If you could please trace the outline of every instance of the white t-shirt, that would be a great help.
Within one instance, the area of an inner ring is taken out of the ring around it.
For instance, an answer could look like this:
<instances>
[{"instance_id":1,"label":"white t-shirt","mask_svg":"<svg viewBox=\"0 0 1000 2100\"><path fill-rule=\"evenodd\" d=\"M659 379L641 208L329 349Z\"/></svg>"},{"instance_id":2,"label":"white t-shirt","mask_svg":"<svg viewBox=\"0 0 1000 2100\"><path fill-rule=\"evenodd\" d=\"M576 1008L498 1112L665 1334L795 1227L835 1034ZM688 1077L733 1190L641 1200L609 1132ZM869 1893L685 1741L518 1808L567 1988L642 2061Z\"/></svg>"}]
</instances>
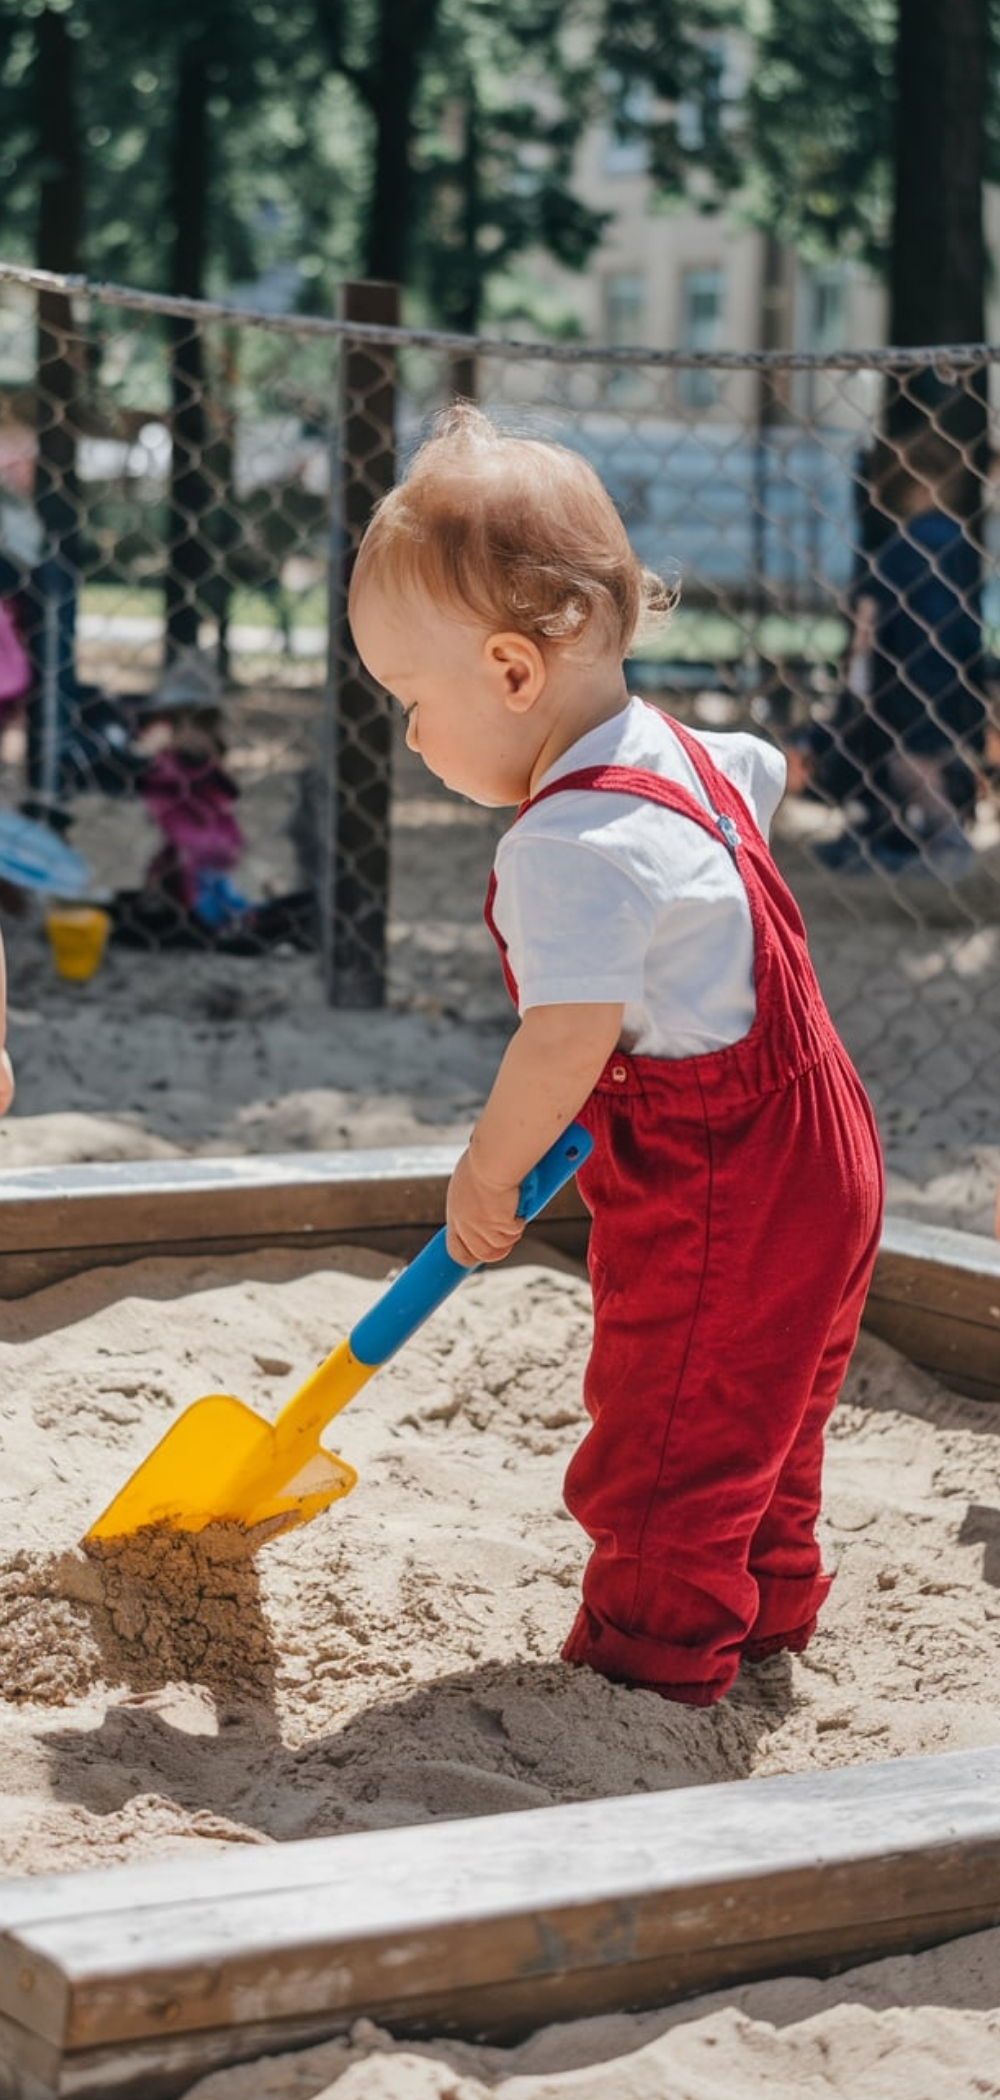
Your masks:
<instances>
[{"instance_id":1,"label":"white t-shirt","mask_svg":"<svg viewBox=\"0 0 1000 2100\"><path fill-rule=\"evenodd\" d=\"M753 937L745 889L726 845L692 820L640 797L594 790L569 789L528 810L503 837L497 850L494 914L519 991L520 1012L539 1005L622 1001L625 1007L621 1046L636 1054L673 1059L709 1052L743 1038L754 1020ZM686 755L661 713L634 698L623 711L576 742L543 776L539 788L583 767L619 765L649 770L688 789L706 809L710 805ZM765 838L785 786L785 761L777 749L751 734L697 732L698 740L742 795Z\"/></svg>"}]
</instances>

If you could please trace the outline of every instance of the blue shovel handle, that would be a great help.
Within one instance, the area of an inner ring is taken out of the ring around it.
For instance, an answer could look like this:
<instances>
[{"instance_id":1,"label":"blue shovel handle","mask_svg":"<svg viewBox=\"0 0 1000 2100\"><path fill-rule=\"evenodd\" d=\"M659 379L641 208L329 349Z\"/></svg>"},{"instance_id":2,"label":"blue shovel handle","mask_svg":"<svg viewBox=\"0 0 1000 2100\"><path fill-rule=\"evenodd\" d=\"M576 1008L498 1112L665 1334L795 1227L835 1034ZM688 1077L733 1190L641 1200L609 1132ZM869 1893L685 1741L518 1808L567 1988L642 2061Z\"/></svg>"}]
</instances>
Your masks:
<instances>
[{"instance_id":1,"label":"blue shovel handle","mask_svg":"<svg viewBox=\"0 0 1000 2100\"><path fill-rule=\"evenodd\" d=\"M472 1270L454 1260L447 1251L446 1232L443 1227L405 1268L374 1307L359 1320L349 1335L348 1346L356 1362L375 1368L386 1362ZM517 1216L528 1221L536 1217L589 1155L593 1141L582 1125L573 1122L521 1183Z\"/></svg>"}]
</instances>

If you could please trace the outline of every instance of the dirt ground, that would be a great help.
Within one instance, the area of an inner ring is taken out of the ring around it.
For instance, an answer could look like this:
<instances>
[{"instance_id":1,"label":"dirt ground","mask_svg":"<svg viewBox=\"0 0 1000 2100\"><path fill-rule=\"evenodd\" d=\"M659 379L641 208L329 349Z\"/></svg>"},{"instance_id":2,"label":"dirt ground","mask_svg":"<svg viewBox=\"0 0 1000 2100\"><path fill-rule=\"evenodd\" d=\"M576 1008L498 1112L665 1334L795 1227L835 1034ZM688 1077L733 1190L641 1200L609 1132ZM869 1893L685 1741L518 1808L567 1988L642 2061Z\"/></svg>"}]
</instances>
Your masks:
<instances>
[{"instance_id":1,"label":"dirt ground","mask_svg":"<svg viewBox=\"0 0 1000 2100\"><path fill-rule=\"evenodd\" d=\"M465 1138L512 1025L510 1011L481 913L492 851L507 814L482 811L451 797L400 744L396 751L385 1008L371 1013L330 1008L316 957L280 951L257 958L110 951L89 985L67 984L54 974L37 901L27 898L23 916L1 915L10 968L11 1042L19 1079L15 1112L0 1127L0 1168L95 1159L330 1149ZM874 1098L887 1160L892 1209L972 1231L989 1231L1000 1163L1000 807L982 805L978 873L955 890L929 880L857 880L817 870L807 845L830 821L818 806L789 798L778 813L775 848L807 918L813 954L832 1012ZM228 761L241 787L240 818L249 846L238 873L241 890L255 900L293 889L302 881L293 834L303 756L314 733L315 696L292 689L283 694L243 691ZM78 797L72 839L91 869L97 891L137 885L157 840L140 800Z\"/></svg>"}]
</instances>

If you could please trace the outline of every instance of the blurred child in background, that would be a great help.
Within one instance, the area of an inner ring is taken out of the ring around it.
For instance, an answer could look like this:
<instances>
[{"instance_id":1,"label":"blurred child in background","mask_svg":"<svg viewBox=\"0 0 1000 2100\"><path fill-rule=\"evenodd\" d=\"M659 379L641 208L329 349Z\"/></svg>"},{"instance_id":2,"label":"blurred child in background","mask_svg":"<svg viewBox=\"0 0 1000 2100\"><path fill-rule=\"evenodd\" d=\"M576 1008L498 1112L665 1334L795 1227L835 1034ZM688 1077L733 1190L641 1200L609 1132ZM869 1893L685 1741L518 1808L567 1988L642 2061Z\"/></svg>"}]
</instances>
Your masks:
<instances>
[{"instance_id":1,"label":"blurred child in background","mask_svg":"<svg viewBox=\"0 0 1000 2100\"><path fill-rule=\"evenodd\" d=\"M210 661L194 650L170 667L141 710L149 733L136 786L163 840L150 860L141 890L119 890L113 903L115 941L147 949L178 948L249 954L282 947L313 951L319 939L317 901L312 889L248 900L231 878L246 849L236 807L241 791L225 763L227 744L220 682Z\"/></svg>"},{"instance_id":2,"label":"blurred child in background","mask_svg":"<svg viewBox=\"0 0 1000 2100\"><path fill-rule=\"evenodd\" d=\"M498 849L487 915L521 1019L448 1191L448 1247L465 1264L502 1259L524 1229L515 1215L520 1180L576 1115L596 1141L578 1182L590 1212L594 1332L584 1391L592 1425L567 1470L565 1497L593 1544L564 1658L688 1704L709 1705L728 1690L742 1661L807 1646L830 1585L817 1545L824 1429L854 1344L881 1228L882 1167L871 1108L829 1018L808 957L802 919L769 854L765 835L785 782L781 754L752 735L693 733L627 694L622 667L643 613L665 611L671 594L637 562L609 496L583 459L562 446L504 435L467 405L447 412L401 485L380 504L359 551L350 592L351 628L364 663L405 709L408 745L456 793L518 812Z\"/></svg>"},{"instance_id":3,"label":"blurred child in background","mask_svg":"<svg viewBox=\"0 0 1000 2100\"><path fill-rule=\"evenodd\" d=\"M845 682L829 721L813 723L796 758L792 786L814 788L822 798L847 809L848 825L841 837L813 848L819 862L846 872L935 870L946 880L958 878L975 864L969 833L974 820L986 746L988 662L984 654L981 558L966 522L976 507L976 484L959 445L928 425L895 444L883 443L874 468L874 508L883 520L882 536L863 562L852 591L854 631Z\"/></svg>"},{"instance_id":4,"label":"blurred child in background","mask_svg":"<svg viewBox=\"0 0 1000 2100\"><path fill-rule=\"evenodd\" d=\"M148 714L165 725L168 741L146 762L138 781L139 791L164 840L146 870L146 885L204 928L214 929L243 913L247 901L231 883L230 874L244 852L244 838L234 810L240 790L224 766L226 747L220 698L211 671L194 661L169 672L155 694Z\"/></svg>"}]
</instances>

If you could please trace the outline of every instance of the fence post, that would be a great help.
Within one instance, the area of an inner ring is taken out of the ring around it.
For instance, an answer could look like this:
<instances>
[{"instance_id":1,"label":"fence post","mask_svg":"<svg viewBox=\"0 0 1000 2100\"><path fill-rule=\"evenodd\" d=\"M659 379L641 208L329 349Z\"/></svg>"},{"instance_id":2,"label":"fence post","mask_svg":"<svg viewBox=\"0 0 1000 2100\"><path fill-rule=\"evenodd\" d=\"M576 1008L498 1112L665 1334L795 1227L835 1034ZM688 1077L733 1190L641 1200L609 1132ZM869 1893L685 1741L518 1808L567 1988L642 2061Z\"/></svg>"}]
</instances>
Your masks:
<instances>
[{"instance_id":1,"label":"fence post","mask_svg":"<svg viewBox=\"0 0 1000 2100\"><path fill-rule=\"evenodd\" d=\"M325 768L328 856L323 916L325 989L331 1006L369 1010L384 1005L390 850L392 720L389 701L361 667L347 625L347 595L352 559L376 500L391 487L395 477L395 350L390 346L368 345L345 335L341 341L337 419L332 446L326 763ZM348 282L341 287L341 319L373 325L398 327L398 287L383 282Z\"/></svg>"}]
</instances>

